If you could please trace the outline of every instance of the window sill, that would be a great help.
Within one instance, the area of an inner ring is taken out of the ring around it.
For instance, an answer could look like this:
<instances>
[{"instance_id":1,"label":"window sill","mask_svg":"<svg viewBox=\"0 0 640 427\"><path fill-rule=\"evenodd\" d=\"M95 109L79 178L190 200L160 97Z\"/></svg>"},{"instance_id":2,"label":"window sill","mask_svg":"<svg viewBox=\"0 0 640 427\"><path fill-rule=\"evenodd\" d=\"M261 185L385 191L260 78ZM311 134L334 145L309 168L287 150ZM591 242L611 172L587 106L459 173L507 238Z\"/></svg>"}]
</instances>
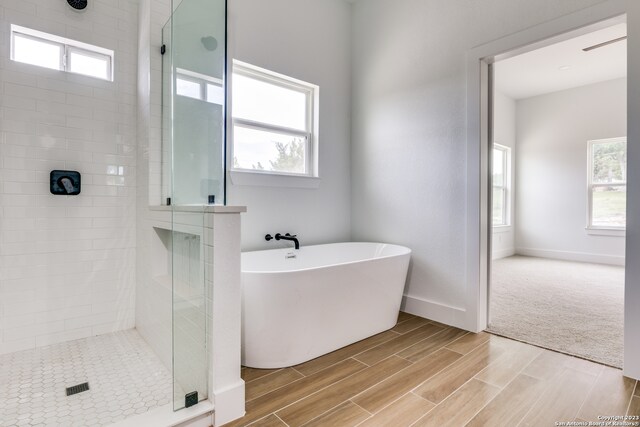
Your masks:
<instances>
[{"instance_id":1,"label":"window sill","mask_svg":"<svg viewBox=\"0 0 640 427\"><path fill-rule=\"evenodd\" d=\"M499 226L493 226L492 229L493 233L503 233L510 232L511 230L511 226L509 225L501 225Z\"/></svg>"},{"instance_id":2,"label":"window sill","mask_svg":"<svg viewBox=\"0 0 640 427\"><path fill-rule=\"evenodd\" d=\"M615 237L626 237L626 229L613 229L593 228L587 227L586 230L587 234L592 235L608 236Z\"/></svg>"},{"instance_id":3,"label":"window sill","mask_svg":"<svg viewBox=\"0 0 640 427\"><path fill-rule=\"evenodd\" d=\"M230 180L233 185L244 186L280 187L291 188L302 188L315 189L319 188L321 180L319 177L289 175L241 171L229 171Z\"/></svg>"}]
</instances>

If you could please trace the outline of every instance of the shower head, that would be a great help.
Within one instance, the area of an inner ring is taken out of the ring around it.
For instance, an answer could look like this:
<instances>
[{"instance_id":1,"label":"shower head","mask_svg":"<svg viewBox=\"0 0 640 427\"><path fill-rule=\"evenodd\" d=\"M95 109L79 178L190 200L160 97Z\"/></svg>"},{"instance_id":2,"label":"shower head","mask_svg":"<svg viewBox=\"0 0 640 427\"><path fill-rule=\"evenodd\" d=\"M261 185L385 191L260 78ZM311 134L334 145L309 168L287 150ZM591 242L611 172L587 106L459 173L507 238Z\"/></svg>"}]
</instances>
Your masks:
<instances>
[{"instance_id":1,"label":"shower head","mask_svg":"<svg viewBox=\"0 0 640 427\"><path fill-rule=\"evenodd\" d=\"M211 36L201 37L201 41L203 45L208 51L215 51L218 45L218 41L213 37Z\"/></svg>"},{"instance_id":2,"label":"shower head","mask_svg":"<svg viewBox=\"0 0 640 427\"><path fill-rule=\"evenodd\" d=\"M82 10L86 8L89 1L85 0L67 0L67 2L73 9L78 10Z\"/></svg>"}]
</instances>

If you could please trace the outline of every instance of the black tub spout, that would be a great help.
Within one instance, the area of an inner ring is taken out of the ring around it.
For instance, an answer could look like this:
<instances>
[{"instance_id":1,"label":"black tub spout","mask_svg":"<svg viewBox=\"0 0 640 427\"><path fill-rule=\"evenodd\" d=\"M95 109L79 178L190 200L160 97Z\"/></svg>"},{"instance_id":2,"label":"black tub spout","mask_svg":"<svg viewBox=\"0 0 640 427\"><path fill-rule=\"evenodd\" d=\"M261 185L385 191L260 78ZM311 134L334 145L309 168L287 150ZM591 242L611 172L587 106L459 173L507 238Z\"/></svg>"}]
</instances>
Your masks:
<instances>
[{"instance_id":1,"label":"black tub spout","mask_svg":"<svg viewBox=\"0 0 640 427\"><path fill-rule=\"evenodd\" d=\"M280 240L286 240L294 242L295 248L297 250L299 249L300 245L298 240L295 235L290 235L292 234L287 233L284 235L277 233L275 236L275 240L279 241Z\"/></svg>"}]
</instances>

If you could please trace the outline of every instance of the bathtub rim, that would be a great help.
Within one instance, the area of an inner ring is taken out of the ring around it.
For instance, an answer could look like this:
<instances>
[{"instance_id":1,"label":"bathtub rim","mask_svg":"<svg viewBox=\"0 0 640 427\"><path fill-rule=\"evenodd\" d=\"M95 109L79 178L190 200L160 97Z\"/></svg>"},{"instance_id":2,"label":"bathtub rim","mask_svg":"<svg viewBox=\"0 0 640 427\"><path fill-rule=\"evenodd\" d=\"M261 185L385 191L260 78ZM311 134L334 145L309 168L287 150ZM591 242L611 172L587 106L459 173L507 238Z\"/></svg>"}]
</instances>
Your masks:
<instances>
[{"instance_id":1,"label":"bathtub rim","mask_svg":"<svg viewBox=\"0 0 640 427\"><path fill-rule=\"evenodd\" d=\"M330 243L306 246L309 247L317 247L337 245L348 244L366 244L391 246L397 248L403 249L402 253L383 256L372 258L366 258L357 260L319 266L290 270L264 271L265 270L247 271L242 270L242 264L241 267L241 274L279 274L294 273L312 271L334 267L343 266L372 261L382 260L390 258L405 256L409 256L412 254L412 250L405 246L390 243L372 242L338 242L334 243ZM253 251L241 252L244 253L251 253L277 251L296 251L292 248L276 248L274 249L265 249Z\"/></svg>"}]
</instances>

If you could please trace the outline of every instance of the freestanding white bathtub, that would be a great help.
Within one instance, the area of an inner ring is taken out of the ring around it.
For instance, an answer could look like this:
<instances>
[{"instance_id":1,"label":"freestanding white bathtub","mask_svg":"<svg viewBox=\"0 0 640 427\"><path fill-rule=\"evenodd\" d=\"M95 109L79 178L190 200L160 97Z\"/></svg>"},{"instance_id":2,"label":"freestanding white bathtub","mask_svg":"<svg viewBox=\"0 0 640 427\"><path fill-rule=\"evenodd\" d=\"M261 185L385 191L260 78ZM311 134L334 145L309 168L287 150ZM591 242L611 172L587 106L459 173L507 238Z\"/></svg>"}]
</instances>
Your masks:
<instances>
[{"instance_id":1,"label":"freestanding white bathtub","mask_svg":"<svg viewBox=\"0 0 640 427\"><path fill-rule=\"evenodd\" d=\"M255 368L277 368L295 365L312 359L391 328L395 325L401 302L411 253L410 249L396 245L373 243L340 243L303 247L299 250L281 249L242 253L243 322L242 351L242 365Z\"/></svg>"}]
</instances>

